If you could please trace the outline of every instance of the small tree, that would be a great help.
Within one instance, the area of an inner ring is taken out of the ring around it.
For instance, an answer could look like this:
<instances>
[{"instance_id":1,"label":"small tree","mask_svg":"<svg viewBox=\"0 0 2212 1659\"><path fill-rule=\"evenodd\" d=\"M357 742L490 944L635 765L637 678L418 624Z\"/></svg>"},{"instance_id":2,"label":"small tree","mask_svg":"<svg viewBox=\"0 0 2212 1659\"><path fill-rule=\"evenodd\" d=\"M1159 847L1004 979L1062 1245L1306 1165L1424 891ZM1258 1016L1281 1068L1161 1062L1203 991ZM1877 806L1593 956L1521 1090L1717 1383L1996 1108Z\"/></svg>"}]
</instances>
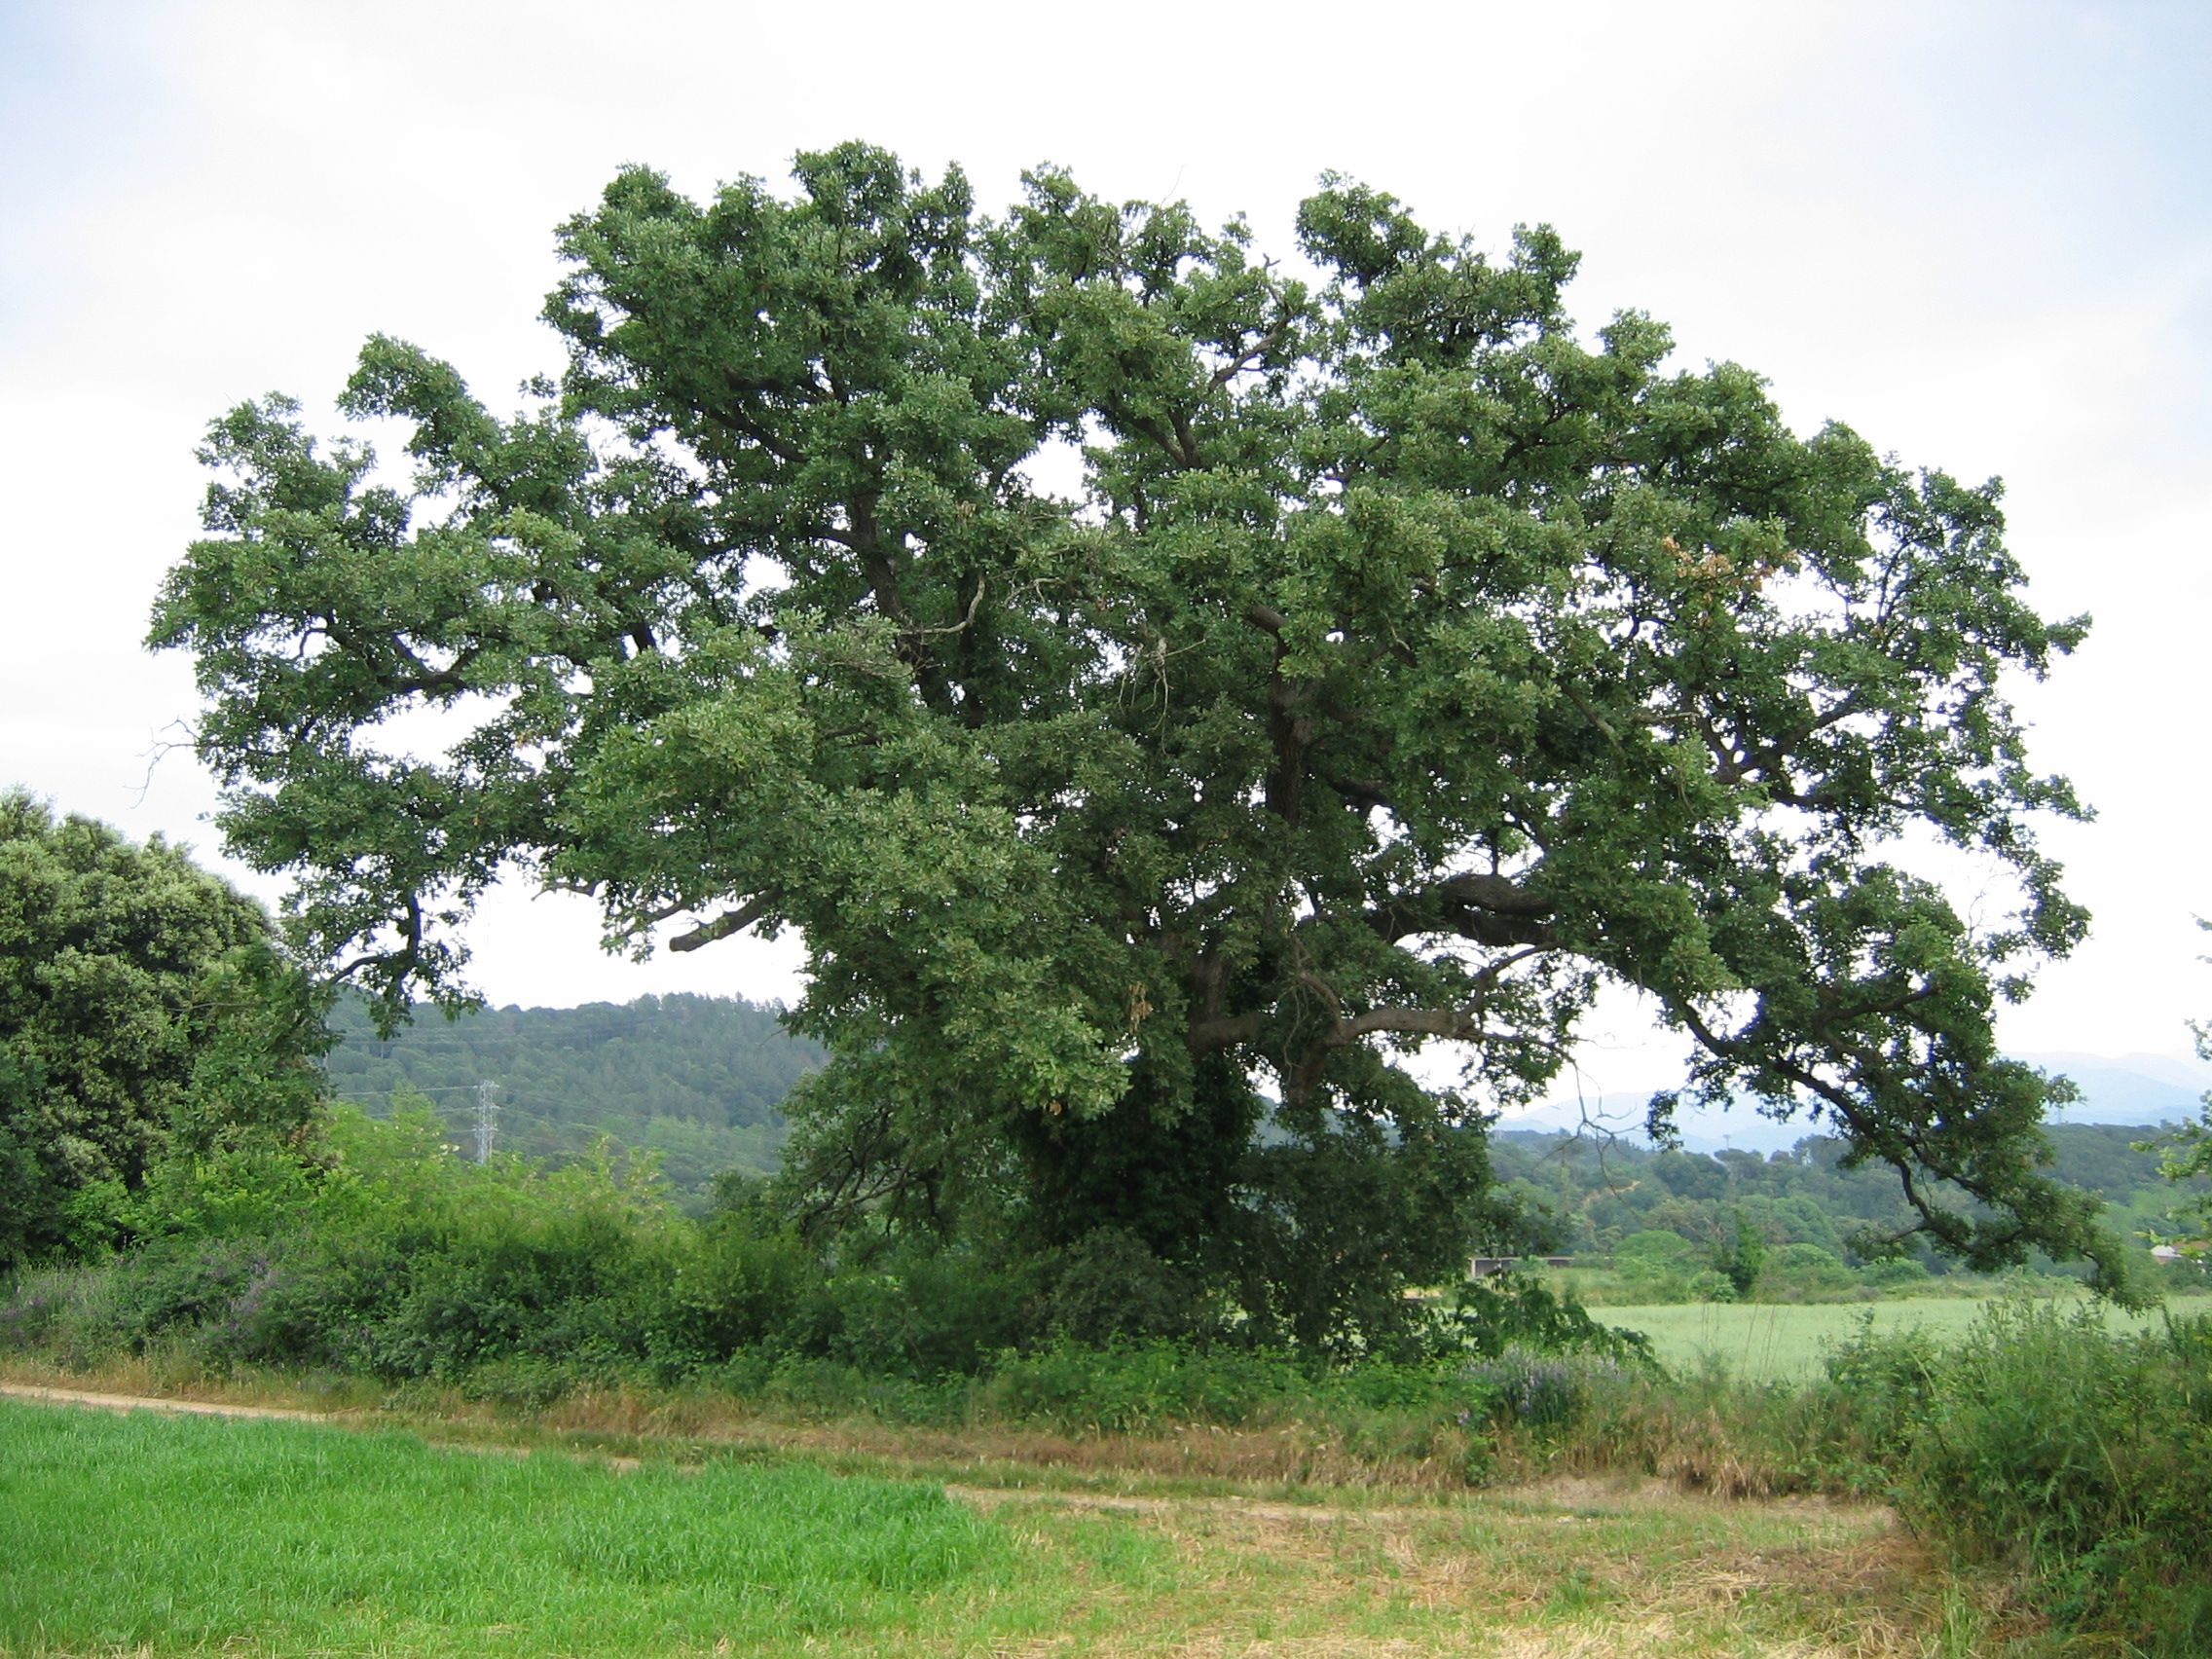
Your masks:
<instances>
[{"instance_id":1,"label":"small tree","mask_svg":"<svg viewBox=\"0 0 2212 1659\"><path fill-rule=\"evenodd\" d=\"M158 838L136 847L102 824L74 816L60 820L25 793L0 793L0 1267L97 1238L109 1194L136 1187L155 1159L168 1149L205 1150L246 1135L288 1134L307 1124L321 1091L313 1060L324 1045L316 999L307 979L283 954L267 912Z\"/></svg>"},{"instance_id":2,"label":"small tree","mask_svg":"<svg viewBox=\"0 0 2212 1659\"><path fill-rule=\"evenodd\" d=\"M1714 1269L1726 1279L1737 1301L1747 1301L1753 1294L1768 1257L1767 1242L1757 1226L1747 1216L1740 1205L1731 1209L1730 1226L1725 1236L1716 1239L1713 1247Z\"/></svg>"},{"instance_id":3,"label":"small tree","mask_svg":"<svg viewBox=\"0 0 2212 1659\"><path fill-rule=\"evenodd\" d=\"M2196 1122L2182 1124L2161 1142L2136 1143L2140 1150L2156 1150L2160 1153L2159 1173L2171 1182L2179 1183L2212 1177L2212 1095L2208 1095ZM2200 1252L2212 1246L2212 1192L2198 1192L2179 1205L2174 1213L2195 1229L2187 1246ZM2200 1026L2197 1033L2198 1050L2201 1056L2212 1059L2212 1040Z\"/></svg>"},{"instance_id":4,"label":"small tree","mask_svg":"<svg viewBox=\"0 0 2212 1659\"><path fill-rule=\"evenodd\" d=\"M411 424L412 486L377 484L365 446L317 447L283 398L240 407L210 430L207 530L162 590L152 641L193 652L206 697L199 751L229 781L229 844L297 881L295 906L318 951L399 1006L411 982L458 997L468 906L505 866L599 900L611 943L691 950L747 931L803 930L811 987L793 1018L836 1056L798 1095L787 1193L810 1222L951 1233L986 1224L1059 1250L1104 1228L1242 1302L1250 1330L1337 1331L1404 1308L1393 1287L1452 1274L1485 1189L1484 1109L1543 1088L1601 981L1641 989L1694 1050L1694 1088L1828 1120L1857 1157L1894 1162L1923 1229L1977 1264L2108 1251L2087 1201L2041 1173L2049 1081L1996 1054L1990 1014L2085 928L2032 831L2037 812L2079 813L2066 783L2029 770L2005 679L2043 673L2083 634L2026 606L1992 486L1899 467L1843 426L1795 437L1748 370L1669 371L1666 328L1632 312L1584 340L1563 306L1576 259L1549 229L1524 230L1497 263L1371 189L1331 181L1299 214L1306 279L1174 205L1112 204L1045 170L1003 218L980 216L959 172L929 185L874 148L801 156L793 199L744 179L701 204L633 168L560 235L571 272L545 312L570 348L559 395L501 422L441 361L387 338L366 347L346 409ZM1909 829L1996 856L2018 877L2016 913L1984 931L1883 851ZM443 708L454 741L426 756L385 744L394 715ZM1406 1055L1441 1043L1467 1061L1458 1090L1417 1082ZM1053 453L1083 462L1076 491L1048 493Z\"/></svg>"},{"instance_id":5,"label":"small tree","mask_svg":"<svg viewBox=\"0 0 2212 1659\"><path fill-rule=\"evenodd\" d=\"M2179 1183L2212 1176L2212 1094L2205 1095L2198 1121L2181 1125L2160 1140L2131 1143L2135 1151L2160 1153L2159 1171L2168 1181ZM2212 1248L2212 1193L2199 1193L2175 1208L2175 1216L2197 1229L2190 1244L2196 1249ZM2192 1022L2198 1057L2212 1061L2212 1023ZM2212 920L2198 918L2198 927L2212 932Z\"/></svg>"}]
</instances>

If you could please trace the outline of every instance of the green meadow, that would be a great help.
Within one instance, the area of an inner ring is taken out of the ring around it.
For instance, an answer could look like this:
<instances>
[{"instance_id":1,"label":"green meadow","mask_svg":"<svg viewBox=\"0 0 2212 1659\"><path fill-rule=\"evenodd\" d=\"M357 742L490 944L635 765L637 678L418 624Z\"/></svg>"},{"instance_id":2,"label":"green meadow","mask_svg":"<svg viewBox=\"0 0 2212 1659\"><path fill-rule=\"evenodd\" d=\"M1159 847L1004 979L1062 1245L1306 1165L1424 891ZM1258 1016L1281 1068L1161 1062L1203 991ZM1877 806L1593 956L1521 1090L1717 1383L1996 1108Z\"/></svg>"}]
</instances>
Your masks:
<instances>
[{"instance_id":1,"label":"green meadow","mask_svg":"<svg viewBox=\"0 0 2212 1659\"><path fill-rule=\"evenodd\" d=\"M1691 1303L1600 1308L1593 1314L1608 1324L1646 1335L1658 1359L1672 1370L1689 1372L1715 1365L1740 1382L1797 1382L1812 1379L1835 1345L1870 1327L1877 1335L1922 1328L1946 1341L1962 1335L1992 1304L1984 1297L1917 1297L1860 1303L1793 1304ZM2137 1315L2095 1303L2113 1329L2143 1328L2163 1321L2212 1313L2212 1292L2170 1297L2162 1309Z\"/></svg>"},{"instance_id":2,"label":"green meadow","mask_svg":"<svg viewBox=\"0 0 2212 1659\"><path fill-rule=\"evenodd\" d=\"M662 1462L621 1472L604 1462L435 1449L409 1435L276 1422L103 1413L0 1402L0 1653L254 1651L438 1654L636 1653L791 1645L850 1627L894 1628L921 1622L938 1599L1003 1574L1010 1558L1003 1530L925 1485L835 1477L814 1468L719 1462L689 1471Z\"/></svg>"},{"instance_id":3,"label":"green meadow","mask_svg":"<svg viewBox=\"0 0 2212 1659\"><path fill-rule=\"evenodd\" d=\"M1573 1653L1586 1659L1687 1659L1751 1653L1894 1659L1997 1649L1948 1644L2000 1631L2008 1617L2003 1583L1950 1572L1881 1507L1806 1499L1732 1501L1584 1479L1429 1502L1312 1488L1290 1502L1195 1491L1130 1497L1088 1490L947 1490L925 1482L839 1476L796 1460L614 1463L601 1457L437 1449L404 1433L315 1424L132 1415L0 1401L0 1652L12 1659L444 1655L1328 1655L1332 1659Z\"/></svg>"}]
</instances>

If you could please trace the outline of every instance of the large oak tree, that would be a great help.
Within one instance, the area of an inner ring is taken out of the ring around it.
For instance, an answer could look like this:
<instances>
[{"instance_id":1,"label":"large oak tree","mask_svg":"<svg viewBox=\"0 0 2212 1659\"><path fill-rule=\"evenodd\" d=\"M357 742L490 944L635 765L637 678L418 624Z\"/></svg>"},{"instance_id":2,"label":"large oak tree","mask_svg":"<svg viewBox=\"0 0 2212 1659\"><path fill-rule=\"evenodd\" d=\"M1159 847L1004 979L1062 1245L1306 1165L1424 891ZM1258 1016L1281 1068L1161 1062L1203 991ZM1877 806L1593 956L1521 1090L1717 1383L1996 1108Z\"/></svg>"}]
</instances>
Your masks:
<instances>
[{"instance_id":1,"label":"large oak tree","mask_svg":"<svg viewBox=\"0 0 2212 1659\"><path fill-rule=\"evenodd\" d=\"M1241 225L1208 233L1180 205L1111 204L1044 170L1003 217L980 216L957 171L934 185L860 145L799 158L793 196L744 179L702 204L633 169L560 233L570 272L544 313L569 346L566 377L502 422L441 360L384 337L365 347L346 410L411 425L412 483L389 487L358 441L318 447L281 397L239 408L212 427L207 529L160 595L153 643L192 650L207 701L198 746L232 787L224 829L240 856L295 874L298 915L338 969L396 1001L411 983L456 992L468 904L508 866L599 901L611 943L691 950L750 930L802 929L813 977L794 1021L838 1054L803 1098L793 1181L813 1214L955 1231L985 1211L1043 1245L1109 1230L1239 1298L1260 1327L1325 1341L1376 1313L1397 1282L1446 1272L1483 1184L1481 1108L1543 1087L1601 982L1638 987L1695 1051L1693 1088L1805 1116L1898 1168L1929 1233L1978 1265L2098 1249L2087 1202L2039 1173L2047 1080L1995 1052L1992 1009L2083 933L2031 821L2080 811L2065 783L2029 770L2006 681L2042 673L2083 634L2027 607L1992 486L1899 467L1841 425L1795 437L1747 369L1672 370L1667 329L1633 312L1585 338L1562 307L1576 259L1548 229L1523 230L1501 260L1422 228L1388 195L1332 180L1300 210L1298 265L1256 258ZM1993 858L2017 878L2014 913L1975 926L1894 850L1918 835ZM1460 1089L1425 1088L1405 1062L1441 1044L1467 1059ZM452 741L414 752L386 723L427 704Z\"/></svg>"}]
</instances>

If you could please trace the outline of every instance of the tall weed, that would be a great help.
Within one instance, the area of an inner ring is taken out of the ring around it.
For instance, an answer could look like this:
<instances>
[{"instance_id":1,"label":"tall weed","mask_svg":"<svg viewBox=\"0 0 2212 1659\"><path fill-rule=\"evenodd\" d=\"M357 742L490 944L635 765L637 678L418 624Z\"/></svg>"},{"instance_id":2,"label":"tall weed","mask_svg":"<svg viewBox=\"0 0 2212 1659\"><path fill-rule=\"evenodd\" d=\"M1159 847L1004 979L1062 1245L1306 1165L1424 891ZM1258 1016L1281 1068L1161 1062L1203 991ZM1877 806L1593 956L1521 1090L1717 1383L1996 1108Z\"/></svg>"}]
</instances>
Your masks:
<instances>
[{"instance_id":1,"label":"tall weed","mask_svg":"<svg viewBox=\"0 0 2212 1659\"><path fill-rule=\"evenodd\" d=\"M1968 1560L2016 1567L2029 1575L2037 1598L2061 1626L2119 1633L2147 1654L2178 1656L2212 1653L2212 1322L2197 1318L2145 1333L2113 1333L2093 1309L2069 1310L2021 1299L1997 1305L1961 1340L1941 1350L1907 1337L1867 1338L1841 1350L1830 1364L1831 1451L1847 1451L1887 1471L1893 1499L1915 1525Z\"/></svg>"}]
</instances>

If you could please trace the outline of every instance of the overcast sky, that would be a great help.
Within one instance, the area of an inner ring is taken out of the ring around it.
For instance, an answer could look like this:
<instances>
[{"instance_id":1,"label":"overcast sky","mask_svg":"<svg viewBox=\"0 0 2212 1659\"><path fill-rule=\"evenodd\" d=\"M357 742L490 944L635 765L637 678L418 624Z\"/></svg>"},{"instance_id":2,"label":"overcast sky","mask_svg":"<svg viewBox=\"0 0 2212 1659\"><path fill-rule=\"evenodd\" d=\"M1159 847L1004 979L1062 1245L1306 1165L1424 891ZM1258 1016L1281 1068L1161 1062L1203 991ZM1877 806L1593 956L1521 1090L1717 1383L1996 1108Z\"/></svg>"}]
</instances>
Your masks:
<instances>
[{"instance_id":1,"label":"overcast sky","mask_svg":"<svg viewBox=\"0 0 2212 1659\"><path fill-rule=\"evenodd\" d=\"M1396 192L1431 223L1501 248L1516 222L1550 220L1585 257L1571 305L1587 328L1633 305L1673 324L1685 365L1728 357L1760 371L1799 430L1838 418L1907 461L2007 480L2011 540L2046 614L2094 613L2091 641L2046 686L2025 691L2039 765L2072 775L2100 819L2048 832L2097 931L2005 1028L2015 1050L2182 1053L2212 991L2194 916L2212 912L2203 726L2212 450L2212 12L2206 5L1856 4L874 6L165 3L0 2L0 775L70 810L187 842L216 863L212 786L172 743L195 709L188 662L140 650L153 589L198 529L200 432L240 398L287 390L323 421L364 334L388 331L452 359L496 407L559 356L534 313L556 276L551 231L629 161L649 163L697 194L740 173L781 179L793 151L861 136L931 173L959 162L987 208L1010 201L1022 167L1052 160L1109 197L1186 198L1210 219L1246 212L1264 247L1286 248L1295 203L1330 168ZM796 957L737 942L640 967L600 955L591 908L513 892L493 902L475 929L476 982L495 1002L558 1005L678 989L792 997ZM1663 1081L1617 1019L1584 1063L1601 1089Z\"/></svg>"}]
</instances>

